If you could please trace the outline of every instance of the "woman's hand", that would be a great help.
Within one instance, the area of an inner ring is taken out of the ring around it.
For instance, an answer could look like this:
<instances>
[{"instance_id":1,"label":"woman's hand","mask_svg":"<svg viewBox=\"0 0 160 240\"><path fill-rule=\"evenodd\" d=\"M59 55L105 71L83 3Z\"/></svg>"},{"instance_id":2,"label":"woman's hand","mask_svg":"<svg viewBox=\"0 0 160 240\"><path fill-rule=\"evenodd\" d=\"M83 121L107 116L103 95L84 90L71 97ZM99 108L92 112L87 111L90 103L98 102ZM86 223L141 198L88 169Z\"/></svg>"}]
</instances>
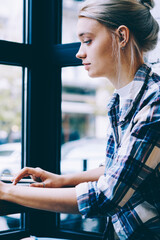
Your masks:
<instances>
[{"instance_id":1,"label":"woman's hand","mask_svg":"<svg viewBox=\"0 0 160 240\"><path fill-rule=\"evenodd\" d=\"M51 173L40 168L34 168L26 167L21 170L20 171L12 180L14 185L16 185L22 178L30 176L30 177L36 182L29 185L32 187L37 187L55 188L70 187L74 187L80 183L84 182L93 181L97 181L102 174L103 176L105 167L103 166L101 166L101 167L87 171L79 173L72 174L66 175L60 175Z\"/></svg>"},{"instance_id":2,"label":"woman's hand","mask_svg":"<svg viewBox=\"0 0 160 240\"><path fill-rule=\"evenodd\" d=\"M63 185L63 177L59 175L51 173L42 169L38 167L36 168L26 167L22 169L21 169L16 176L12 179L14 185L16 185L22 178L30 176L30 177L36 182L29 185L32 187L38 187L55 188L61 188Z\"/></svg>"}]
</instances>

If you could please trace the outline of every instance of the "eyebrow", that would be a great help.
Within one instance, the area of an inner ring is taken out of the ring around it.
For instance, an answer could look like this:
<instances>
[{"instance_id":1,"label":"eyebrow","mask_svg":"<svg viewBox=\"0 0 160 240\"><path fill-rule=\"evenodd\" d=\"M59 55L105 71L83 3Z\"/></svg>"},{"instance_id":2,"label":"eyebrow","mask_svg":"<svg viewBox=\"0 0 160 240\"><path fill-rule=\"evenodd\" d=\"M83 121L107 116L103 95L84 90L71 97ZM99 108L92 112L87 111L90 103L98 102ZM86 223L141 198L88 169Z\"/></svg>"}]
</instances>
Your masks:
<instances>
[{"instance_id":1,"label":"eyebrow","mask_svg":"<svg viewBox=\"0 0 160 240\"><path fill-rule=\"evenodd\" d=\"M78 34L79 37L81 37L87 34L93 34L89 32L85 32L83 33Z\"/></svg>"}]
</instances>

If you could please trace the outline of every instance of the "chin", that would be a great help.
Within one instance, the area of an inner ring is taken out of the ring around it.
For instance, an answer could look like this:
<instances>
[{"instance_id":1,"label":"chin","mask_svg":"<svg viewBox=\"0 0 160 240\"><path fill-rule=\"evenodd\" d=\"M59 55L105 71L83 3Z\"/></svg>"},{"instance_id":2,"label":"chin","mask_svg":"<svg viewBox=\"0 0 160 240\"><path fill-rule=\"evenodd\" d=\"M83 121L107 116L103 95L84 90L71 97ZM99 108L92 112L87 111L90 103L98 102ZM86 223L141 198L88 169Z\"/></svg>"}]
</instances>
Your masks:
<instances>
[{"instance_id":1,"label":"chin","mask_svg":"<svg viewBox=\"0 0 160 240\"><path fill-rule=\"evenodd\" d=\"M99 74L94 72L95 73L91 72L88 72L89 77L94 78L103 77L103 74Z\"/></svg>"}]
</instances>

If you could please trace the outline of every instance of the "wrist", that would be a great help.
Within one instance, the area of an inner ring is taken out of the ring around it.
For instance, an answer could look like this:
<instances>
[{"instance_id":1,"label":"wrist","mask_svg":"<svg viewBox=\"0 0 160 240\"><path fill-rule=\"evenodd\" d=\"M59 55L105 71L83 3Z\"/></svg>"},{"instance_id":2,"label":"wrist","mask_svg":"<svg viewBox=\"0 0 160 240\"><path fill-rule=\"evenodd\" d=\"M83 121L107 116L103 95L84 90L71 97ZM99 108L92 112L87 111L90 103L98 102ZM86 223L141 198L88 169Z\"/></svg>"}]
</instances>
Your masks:
<instances>
[{"instance_id":1,"label":"wrist","mask_svg":"<svg viewBox=\"0 0 160 240\"><path fill-rule=\"evenodd\" d=\"M50 178L49 185L49 187L54 188L61 188L67 186L67 183L65 175L63 175L53 174L52 178Z\"/></svg>"},{"instance_id":2,"label":"wrist","mask_svg":"<svg viewBox=\"0 0 160 240\"><path fill-rule=\"evenodd\" d=\"M74 187L78 184L79 184L80 179L78 174L67 174L65 175L61 175L64 188L65 187Z\"/></svg>"},{"instance_id":3,"label":"wrist","mask_svg":"<svg viewBox=\"0 0 160 240\"><path fill-rule=\"evenodd\" d=\"M7 195L11 186L10 184L5 184L7 183L0 182L0 200L7 200Z\"/></svg>"},{"instance_id":4,"label":"wrist","mask_svg":"<svg viewBox=\"0 0 160 240\"><path fill-rule=\"evenodd\" d=\"M65 187L69 185L68 184L67 175L59 175L60 179L61 187Z\"/></svg>"}]
</instances>

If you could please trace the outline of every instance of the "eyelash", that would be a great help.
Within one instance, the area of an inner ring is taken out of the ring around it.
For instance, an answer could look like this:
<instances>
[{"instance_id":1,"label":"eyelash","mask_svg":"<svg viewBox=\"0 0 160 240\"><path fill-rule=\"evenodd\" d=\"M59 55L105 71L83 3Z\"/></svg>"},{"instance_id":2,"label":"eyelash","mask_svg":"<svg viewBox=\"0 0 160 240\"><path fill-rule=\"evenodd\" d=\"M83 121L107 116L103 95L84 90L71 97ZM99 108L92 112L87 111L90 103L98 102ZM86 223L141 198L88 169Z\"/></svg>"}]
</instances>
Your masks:
<instances>
[{"instance_id":1,"label":"eyelash","mask_svg":"<svg viewBox=\"0 0 160 240\"><path fill-rule=\"evenodd\" d=\"M92 40L86 40L88 41L84 41L83 43L89 45L90 44Z\"/></svg>"}]
</instances>

